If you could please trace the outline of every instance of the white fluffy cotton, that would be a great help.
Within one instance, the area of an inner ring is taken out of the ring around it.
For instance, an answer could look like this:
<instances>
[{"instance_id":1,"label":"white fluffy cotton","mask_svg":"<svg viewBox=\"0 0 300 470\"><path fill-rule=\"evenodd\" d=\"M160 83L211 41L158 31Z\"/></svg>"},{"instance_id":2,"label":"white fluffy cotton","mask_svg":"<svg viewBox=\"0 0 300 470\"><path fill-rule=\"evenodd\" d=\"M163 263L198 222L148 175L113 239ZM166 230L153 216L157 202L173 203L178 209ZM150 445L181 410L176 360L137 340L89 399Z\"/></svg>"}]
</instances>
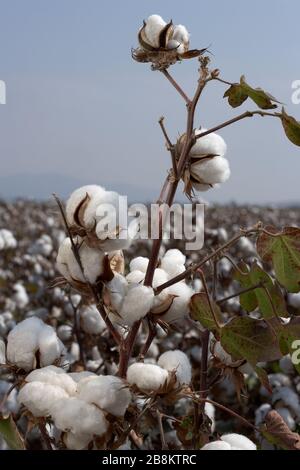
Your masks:
<instances>
[{"instance_id":1,"label":"white fluffy cotton","mask_svg":"<svg viewBox=\"0 0 300 470\"><path fill-rule=\"evenodd\" d=\"M149 44L153 47L158 48L159 46L159 36L162 30L166 25L166 23L161 17L161 16L155 14L148 17L144 31L148 44Z\"/></svg>"},{"instance_id":2,"label":"white fluffy cotton","mask_svg":"<svg viewBox=\"0 0 300 470\"><path fill-rule=\"evenodd\" d=\"M146 314L150 311L153 301L154 297L154 293L152 288L147 286L139 285L130 286L128 291L124 298L120 312L119 311L120 315L127 325L131 325L135 322L146 316Z\"/></svg>"},{"instance_id":3,"label":"white fluffy cotton","mask_svg":"<svg viewBox=\"0 0 300 470\"><path fill-rule=\"evenodd\" d=\"M4 229L0 229L0 251L2 250L13 249L17 247L17 242L13 234L10 230Z\"/></svg>"},{"instance_id":4,"label":"white fluffy cotton","mask_svg":"<svg viewBox=\"0 0 300 470\"><path fill-rule=\"evenodd\" d=\"M51 415L53 419L55 426L62 431L70 431L75 434L85 434L101 436L108 430L108 423L105 418L103 412L95 406L75 397L69 397L67 398L63 398L55 402L51 410Z\"/></svg>"},{"instance_id":5,"label":"white fluffy cotton","mask_svg":"<svg viewBox=\"0 0 300 470\"><path fill-rule=\"evenodd\" d=\"M63 389L69 396L75 395L77 387L75 382L71 376L71 374L67 374L63 369L52 365L39 369L33 370L26 378L26 382L40 382L45 384L49 384L53 386L57 386Z\"/></svg>"},{"instance_id":6,"label":"white fluffy cotton","mask_svg":"<svg viewBox=\"0 0 300 470\"><path fill-rule=\"evenodd\" d=\"M63 439L66 447L70 450L82 450L86 448L92 439L94 437L90 434L76 433L70 432L66 432Z\"/></svg>"},{"instance_id":7,"label":"white fluffy cotton","mask_svg":"<svg viewBox=\"0 0 300 470\"><path fill-rule=\"evenodd\" d=\"M142 256L132 259L129 265L130 271L140 271L144 273L146 273L147 268L149 263L149 259L145 257L140 257Z\"/></svg>"},{"instance_id":8,"label":"white fluffy cotton","mask_svg":"<svg viewBox=\"0 0 300 470\"><path fill-rule=\"evenodd\" d=\"M95 405L107 412L115 416L123 416L131 400L131 394L127 386L120 378L113 376L92 376L79 382L78 393L78 398Z\"/></svg>"},{"instance_id":9,"label":"white fluffy cotton","mask_svg":"<svg viewBox=\"0 0 300 470\"><path fill-rule=\"evenodd\" d=\"M36 353L39 352L39 360L42 367L52 364L61 357L65 347L63 345L57 336L55 331L51 326L47 325L35 316L24 320L15 326L10 332L7 339L7 358L9 362L27 371L36 368Z\"/></svg>"},{"instance_id":10,"label":"white fluffy cotton","mask_svg":"<svg viewBox=\"0 0 300 470\"><path fill-rule=\"evenodd\" d=\"M172 303L168 310L161 317L165 322L170 323L174 323L179 321L183 319L188 314L189 310L189 305L191 297L194 293L193 289L189 286L183 281L176 284L163 291L158 297L169 295L174 296Z\"/></svg>"},{"instance_id":11,"label":"white fluffy cotton","mask_svg":"<svg viewBox=\"0 0 300 470\"><path fill-rule=\"evenodd\" d=\"M95 305L91 305L81 309L80 314L81 323L83 331L89 334L96 335L101 334L106 327L106 325L99 312Z\"/></svg>"},{"instance_id":12,"label":"white fluffy cotton","mask_svg":"<svg viewBox=\"0 0 300 470\"><path fill-rule=\"evenodd\" d=\"M300 417L300 406L299 397L297 393L295 392L290 388L286 386L284 386L274 391L272 395L272 403L275 404L278 402L282 401L294 414Z\"/></svg>"},{"instance_id":13,"label":"white fluffy cotton","mask_svg":"<svg viewBox=\"0 0 300 470\"><path fill-rule=\"evenodd\" d=\"M161 261L161 268L166 272L169 277L170 278L174 277L180 274L185 271L185 263L186 257L177 249L172 249L167 251Z\"/></svg>"},{"instance_id":14,"label":"white fluffy cotton","mask_svg":"<svg viewBox=\"0 0 300 470\"><path fill-rule=\"evenodd\" d=\"M192 377L192 370L190 360L186 354L179 350L175 350L173 351L168 351L164 353L160 356L158 361L158 365L169 372L175 371L177 382L179 385L190 384Z\"/></svg>"},{"instance_id":15,"label":"white fluffy cotton","mask_svg":"<svg viewBox=\"0 0 300 470\"><path fill-rule=\"evenodd\" d=\"M192 163L190 169L191 175L201 183L210 185L219 184L224 182L228 180L230 176L230 170L228 161L223 157L216 156L211 158L204 158L199 161Z\"/></svg>"},{"instance_id":16,"label":"white fluffy cotton","mask_svg":"<svg viewBox=\"0 0 300 470\"><path fill-rule=\"evenodd\" d=\"M72 225L75 223L74 218L74 214L77 208L81 202L88 196L92 202L96 198L102 197L105 193L105 189L100 186L96 185L87 185L77 189L72 193L67 201L66 208L66 212L68 223ZM94 221L90 220L91 224Z\"/></svg>"},{"instance_id":17,"label":"white fluffy cotton","mask_svg":"<svg viewBox=\"0 0 300 470\"><path fill-rule=\"evenodd\" d=\"M256 450L256 446L251 440L244 436L240 434L235 434L231 434L223 435L220 440L207 444L200 450Z\"/></svg>"},{"instance_id":18,"label":"white fluffy cotton","mask_svg":"<svg viewBox=\"0 0 300 470\"><path fill-rule=\"evenodd\" d=\"M79 253L84 272L83 274L74 255L70 238L66 238L60 246L58 252L56 262L56 266L58 270L66 280L70 282L74 281L85 282L84 275L88 281L93 284L102 273L103 271L103 262L105 254L100 250L88 247L83 241L81 244L79 249Z\"/></svg>"},{"instance_id":19,"label":"white fluffy cotton","mask_svg":"<svg viewBox=\"0 0 300 470\"><path fill-rule=\"evenodd\" d=\"M34 416L39 417L45 417L51 415L53 407L57 400L66 399L68 398L68 394L64 389L57 385L51 385L50 383L46 383L36 381L25 384L24 386L20 391L18 397L19 403L22 403Z\"/></svg>"},{"instance_id":20,"label":"white fluffy cotton","mask_svg":"<svg viewBox=\"0 0 300 470\"><path fill-rule=\"evenodd\" d=\"M18 283L15 283L13 287L14 294L13 294L12 298L16 304L16 306L20 309L24 309L29 302L29 298L27 292L25 288L22 284Z\"/></svg>"},{"instance_id":21,"label":"white fluffy cotton","mask_svg":"<svg viewBox=\"0 0 300 470\"><path fill-rule=\"evenodd\" d=\"M223 138L219 135L215 133L211 133L207 135L198 139L192 148L189 155L193 158L197 158L202 157L208 155L215 155L219 156L224 157L227 151L227 147L226 143ZM207 129L203 128L195 131L195 136L199 135L207 131Z\"/></svg>"},{"instance_id":22,"label":"white fluffy cotton","mask_svg":"<svg viewBox=\"0 0 300 470\"><path fill-rule=\"evenodd\" d=\"M226 352L219 341L218 341L214 343L213 348L213 352L214 356L218 359L224 364L228 366L232 366L237 363L236 362L236 361L232 359L231 355Z\"/></svg>"},{"instance_id":23,"label":"white fluffy cotton","mask_svg":"<svg viewBox=\"0 0 300 470\"><path fill-rule=\"evenodd\" d=\"M292 307L296 309L299 309L300 307L300 293L289 293L288 296L288 304Z\"/></svg>"},{"instance_id":24,"label":"white fluffy cotton","mask_svg":"<svg viewBox=\"0 0 300 470\"><path fill-rule=\"evenodd\" d=\"M4 342L1 338L0 341L0 365L2 364L6 364L6 347Z\"/></svg>"},{"instance_id":25,"label":"white fluffy cotton","mask_svg":"<svg viewBox=\"0 0 300 470\"><path fill-rule=\"evenodd\" d=\"M156 391L166 383L168 379L168 372L164 369L159 366L154 364L138 363L134 363L128 368L127 373L127 379L128 383L132 385L136 385L141 391L148 392Z\"/></svg>"}]
</instances>

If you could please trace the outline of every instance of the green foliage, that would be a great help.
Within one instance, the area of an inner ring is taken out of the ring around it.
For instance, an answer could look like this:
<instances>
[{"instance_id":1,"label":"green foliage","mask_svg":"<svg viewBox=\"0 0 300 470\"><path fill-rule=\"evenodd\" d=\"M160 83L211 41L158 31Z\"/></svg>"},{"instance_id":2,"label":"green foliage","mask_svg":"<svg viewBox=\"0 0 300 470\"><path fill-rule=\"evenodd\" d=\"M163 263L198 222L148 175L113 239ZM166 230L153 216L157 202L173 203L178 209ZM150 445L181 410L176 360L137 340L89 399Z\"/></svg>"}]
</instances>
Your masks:
<instances>
[{"instance_id":1,"label":"green foliage","mask_svg":"<svg viewBox=\"0 0 300 470\"><path fill-rule=\"evenodd\" d=\"M8 446L12 450L25 450L25 446L24 441L20 434L14 421L11 415L7 417L0 417L0 436L4 439Z\"/></svg>"},{"instance_id":2,"label":"green foliage","mask_svg":"<svg viewBox=\"0 0 300 470\"><path fill-rule=\"evenodd\" d=\"M195 320L200 322L202 326L210 330L210 331L219 332L220 329L215 320L216 319L219 324L222 324L222 318L221 311L219 307L216 303L211 300L210 302L214 313L215 319L212 312L210 306L206 293L202 292L192 296L190 303L191 318Z\"/></svg>"},{"instance_id":3,"label":"green foliage","mask_svg":"<svg viewBox=\"0 0 300 470\"><path fill-rule=\"evenodd\" d=\"M259 108L264 110L277 108L277 104L274 103L280 103L274 97L260 88L253 88L247 83L244 74L240 79L240 83L235 83L225 92L224 97L228 97L228 101L230 105L234 108L238 107L244 103L248 98L252 99Z\"/></svg>"},{"instance_id":4,"label":"green foliage","mask_svg":"<svg viewBox=\"0 0 300 470\"><path fill-rule=\"evenodd\" d=\"M289 140L293 143L298 146L300 146L300 122L297 121L294 117L290 116L286 113L284 107L280 116L285 133Z\"/></svg>"}]
</instances>

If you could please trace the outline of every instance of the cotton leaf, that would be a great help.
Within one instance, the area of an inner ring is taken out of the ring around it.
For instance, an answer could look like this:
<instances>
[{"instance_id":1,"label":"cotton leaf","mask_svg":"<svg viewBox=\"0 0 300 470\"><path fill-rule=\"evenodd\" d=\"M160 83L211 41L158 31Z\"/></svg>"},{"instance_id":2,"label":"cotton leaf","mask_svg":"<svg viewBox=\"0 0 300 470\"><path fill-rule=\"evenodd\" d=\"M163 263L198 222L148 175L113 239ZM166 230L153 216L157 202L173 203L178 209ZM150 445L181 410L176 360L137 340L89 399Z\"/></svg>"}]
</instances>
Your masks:
<instances>
[{"instance_id":1,"label":"cotton leaf","mask_svg":"<svg viewBox=\"0 0 300 470\"><path fill-rule=\"evenodd\" d=\"M268 441L284 450L300 450L300 438L299 434L292 432L277 411L271 410L266 416L264 426L263 424L260 430L262 434Z\"/></svg>"},{"instance_id":2,"label":"cotton leaf","mask_svg":"<svg viewBox=\"0 0 300 470\"><path fill-rule=\"evenodd\" d=\"M4 439L8 446L12 450L26 450L25 446L24 441L20 434L14 421L11 415L7 416L9 417L3 418L5 417L0 417L0 436Z\"/></svg>"},{"instance_id":3,"label":"cotton leaf","mask_svg":"<svg viewBox=\"0 0 300 470\"><path fill-rule=\"evenodd\" d=\"M295 119L294 117L290 116L286 113L284 107L280 116L285 133L289 140L294 144L298 146L300 146L300 122Z\"/></svg>"},{"instance_id":4,"label":"cotton leaf","mask_svg":"<svg viewBox=\"0 0 300 470\"><path fill-rule=\"evenodd\" d=\"M247 100L248 96L248 94L244 91L242 86L239 84L234 84L224 93L224 98L228 97L228 103L229 103L231 107L236 108L240 106Z\"/></svg>"},{"instance_id":5,"label":"cotton leaf","mask_svg":"<svg viewBox=\"0 0 300 470\"><path fill-rule=\"evenodd\" d=\"M206 293L202 292L192 296L190 303L191 318L196 321L200 322L202 326L212 331L218 330L218 324L217 326L210 308ZM219 324L222 320L222 317L220 309L218 305L212 301L211 302L212 307Z\"/></svg>"},{"instance_id":6,"label":"cotton leaf","mask_svg":"<svg viewBox=\"0 0 300 470\"><path fill-rule=\"evenodd\" d=\"M259 108L264 109L273 109L278 107L275 103L279 103L279 101L277 100L271 95L260 88L253 88L249 85L246 83L245 76L242 76L240 80L240 84L244 93L256 103Z\"/></svg>"}]
</instances>

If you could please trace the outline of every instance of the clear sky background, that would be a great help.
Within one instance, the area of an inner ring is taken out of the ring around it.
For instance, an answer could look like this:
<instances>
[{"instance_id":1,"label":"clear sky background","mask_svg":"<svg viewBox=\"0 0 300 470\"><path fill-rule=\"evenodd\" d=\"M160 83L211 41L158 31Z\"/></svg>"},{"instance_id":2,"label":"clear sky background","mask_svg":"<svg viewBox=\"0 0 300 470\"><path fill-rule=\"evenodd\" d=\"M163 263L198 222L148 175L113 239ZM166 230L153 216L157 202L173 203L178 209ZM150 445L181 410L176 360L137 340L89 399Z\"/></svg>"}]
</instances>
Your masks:
<instances>
[{"instance_id":1,"label":"clear sky background","mask_svg":"<svg viewBox=\"0 0 300 470\"><path fill-rule=\"evenodd\" d=\"M291 103L291 83L300 78L300 4L299 0L248 1L232 0L189 1L183 2L166 0L162 1L39 0L0 0L0 78L7 84L7 105L0 105L0 195L46 196L54 190L63 194L78 183L98 183L115 189L128 190L131 197L156 197L170 163L157 122L159 116L164 115L171 135L176 137L185 127L185 107L180 98L159 72L151 72L149 65L135 63L131 58L130 49L137 44L136 33L144 18L153 13L186 25L191 33L191 48L211 47L213 66L221 69L223 78L234 82L244 73L250 84L263 87L286 104L288 111L300 120L300 106ZM299 201L300 149L289 143L276 120L258 117L235 125L221 132L228 144L232 178L219 189L205 193L206 200L222 202L232 201L253 203ZM216 82L204 94L197 116L196 124L210 127L232 117L243 110L255 108L250 102L233 111L222 98L225 88ZM171 71L191 96L195 86L197 61L187 61L173 67Z\"/></svg>"}]
</instances>

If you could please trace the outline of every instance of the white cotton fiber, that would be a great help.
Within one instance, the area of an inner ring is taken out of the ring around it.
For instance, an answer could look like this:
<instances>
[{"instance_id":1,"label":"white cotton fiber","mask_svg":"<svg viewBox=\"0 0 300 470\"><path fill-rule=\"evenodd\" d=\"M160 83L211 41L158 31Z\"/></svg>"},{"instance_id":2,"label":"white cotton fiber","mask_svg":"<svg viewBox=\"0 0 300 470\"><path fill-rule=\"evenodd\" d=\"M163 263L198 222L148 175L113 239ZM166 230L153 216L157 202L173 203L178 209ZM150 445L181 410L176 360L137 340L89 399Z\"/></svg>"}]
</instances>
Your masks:
<instances>
[{"instance_id":1,"label":"white cotton fiber","mask_svg":"<svg viewBox=\"0 0 300 470\"><path fill-rule=\"evenodd\" d=\"M233 447L237 450L256 450L256 445L249 439L245 436L238 434L233 433L231 434L222 435L221 440L229 444L233 449Z\"/></svg>"},{"instance_id":2,"label":"white cotton fiber","mask_svg":"<svg viewBox=\"0 0 300 470\"><path fill-rule=\"evenodd\" d=\"M86 448L91 441L92 441L93 437L91 434L77 434L70 432L66 432L63 438L63 439L65 446L70 450L81 450L86 449Z\"/></svg>"},{"instance_id":3,"label":"white cotton fiber","mask_svg":"<svg viewBox=\"0 0 300 470\"><path fill-rule=\"evenodd\" d=\"M0 341L0 365L2 364L6 364L6 347L4 342L1 338Z\"/></svg>"},{"instance_id":4,"label":"white cotton fiber","mask_svg":"<svg viewBox=\"0 0 300 470\"><path fill-rule=\"evenodd\" d=\"M189 310L189 305L191 297L194 293L193 289L189 286L183 281L173 285L167 290L167 294L175 296L171 305L167 312L160 317L166 322L171 323L176 322L181 320L188 314Z\"/></svg>"},{"instance_id":5,"label":"white cotton fiber","mask_svg":"<svg viewBox=\"0 0 300 470\"><path fill-rule=\"evenodd\" d=\"M175 371L176 375L177 382L179 385L190 384L192 376L192 370L189 358L186 354L179 350L175 350L173 351L168 351L164 353L159 357L158 361L158 365L169 372Z\"/></svg>"},{"instance_id":6,"label":"white cotton fiber","mask_svg":"<svg viewBox=\"0 0 300 470\"><path fill-rule=\"evenodd\" d=\"M64 398L57 401L52 408L51 413L55 426L62 431L70 431L76 434L88 434L92 435L94 434L100 436L106 432L108 428L108 424L102 411L95 406L77 398L73 397Z\"/></svg>"},{"instance_id":7,"label":"white cotton fiber","mask_svg":"<svg viewBox=\"0 0 300 470\"><path fill-rule=\"evenodd\" d=\"M192 163L190 169L191 175L201 183L208 184L212 185L222 183L228 180L230 176L230 170L228 161L223 157L217 156L210 158L204 158L199 161Z\"/></svg>"},{"instance_id":8,"label":"white cotton fiber","mask_svg":"<svg viewBox=\"0 0 300 470\"><path fill-rule=\"evenodd\" d=\"M0 229L0 250L13 249L17 247L17 242L13 234L10 230L4 229Z\"/></svg>"},{"instance_id":9,"label":"white cotton fiber","mask_svg":"<svg viewBox=\"0 0 300 470\"><path fill-rule=\"evenodd\" d=\"M212 186L208 184L198 183L193 182L193 186L194 190L195 190L199 192L205 192L211 189L212 187Z\"/></svg>"},{"instance_id":10,"label":"white cotton fiber","mask_svg":"<svg viewBox=\"0 0 300 470\"><path fill-rule=\"evenodd\" d=\"M71 396L76 394L76 383L69 374L68 374L62 369L52 365L39 369L33 370L26 378L26 382L41 382L43 383L61 387L67 394Z\"/></svg>"},{"instance_id":11,"label":"white cotton fiber","mask_svg":"<svg viewBox=\"0 0 300 470\"><path fill-rule=\"evenodd\" d=\"M214 155L225 156L227 150L227 146L223 138L219 134L211 133L207 135L198 139L192 148L190 152L190 156L198 158L199 156L210 155ZM199 130L196 130L195 134L196 136L203 133L208 130L203 128Z\"/></svg>"},{"instance_id":12,"label":"white cotton fiber","mask_svg":"<svg viewBox=\"0 0 300 470\"><path fill-rule=\"evenodd\" d=\"M128 283L138 284L143 282L145 278L145 273L141 271L137 270L135 270L131 272L126 276L126 280L128 281Z\"/></svg>"},{"instance_id":13,"label":"white cotton fiber","mask_svg":"<svg viewBox=\"0 0 300 470\"><path fill-rule=\"evenodd\" d=\"M296 309L299 309L300 307L300 293L289 293L288 296L288 304L292 307Z\"/></svg>"},{"instance_id":14,"label":"white cotton fiber","mask_svg":"<svg viewBox=\"0 0 300 470\"><path fill-rule=\"evenodd\" d=\"M231 355L226 352L219 341L218 341L214 343L213 348L213 352L214 356L218 359L224 364L228 366L231 366L235 364L237 362L232 359Z\"/></svg>"},{"instance_id":15,"label":"white cotton fiber","mask_svg":"<svg viewBox=\"0 0 300 470\"><path fill-rule=\"evenodd\" d=\"M142 363L136 363L131 365L128 369L127 374L127 379L128 383L132 385L136 385L141 391L149 392L156 391L166 383L168 379L168 372L164 369L158 366L158 365Z\"/></svg>"},{"instance_id":16,"label":"white cotton fiber","mask_svg":"<svg viewBox=\"0 0 300 470\"><path fill-rule=\"evenodd\" d=\"M169 278L169 277L166 271L160 268L156 268L154 272L153 281L153 287L156 288L161 285L167 282Z\"/></svg>"},{"instance_id":17,"label":"white cotton fiber","mask_svg":"<svg viewBox=\"0 0 300 470\"><path fill-rule=\"evenodd\" d=\"M45 324L38 317L31 317L17 324L14 329L10 331L7 340L7 358L10 363L14 364L20 368L28 371L36 367L36 353L39 351L40 366L45 366L49 365L60 358L64 350L63 345L57 336L55 331L52 327Z\"/></svg>"},{"instance_id":18,"label":"white cotton fiber","mask_svg":"<svg viewBox=\"0 0 300 470\"><path fill-rule=\"evenodd\" d=\"M15 285L14 283L13 289L14 293L12 297L16 305L19 309L23 309L29 302L29 298L27 292L25 288L22 284L18 283L16 283Z\"/></svg>"},{"instance_id":19,"label":"white cotton fiber","mask_svg":"<svg viewBox=\"0 0 300 470\"><path fill-rule=\"evenodd\" d=\"M89 334L96 335L101 334L106 327L106 325L99 312L96 305L89 305L89 306L82 308L80 312L80 316L82 328L85 332Z\"/></svg>"},{"instance_id":20,"label":"white cotton fiber","mask_svg":"<svg viewBox=\"0 0 300 470\"><path fill-rule=\"evenodd\" d=\"M188 47L190 35L187 30L185 26L180 24L175 26L174 29L172 36L172 39L177 41L181 44L183 44L187 46Z\"/></svg>"},{"instance_id":21,"label":"white cotton fiber","mask_svg":"<svg viewBox=\"0 0 300 470\"><path fill-rule=\"evenodd\" d=\"M186 260L186 257L180 250L176 249L169 249L164 255L163 259L168 259L172 260L174 264L185 264Z\"/></svg>"},{"instance_id":22,"label":"white cotton fiber","mask_svg":"<svg viewBox=\"0 0 300 470\"><path fill-rule=\"evenodd\" d=\"M296 427L296 423L289 409L287 408L281 407L277 407L276 410L288 426L290 430L294 431Z\"/></svg>"},{"instance_id":23,"label":"white cotton fiber","mask_svg":"<svg viewBox=\"0 0 300 470\"><path fill-rule=\"evenodd\" d=\"M144 273L146 273L147 268L149 263L149 259L145 257L137 257L133 259L132 259L129 265L130 271L140 271Z\"/></svg>"},{"instance_id":24,"label":"white cotton fiber","mask_svg":"<svg viewBox=\"0 0 300 470\"><path fill-rule=\"evenodd\" d=\"M120 378L113 376L102 376L96 377L94 376L82 382L79 390L78 397L88 403L94 404L103 410L115 416L123 416L131 400L131 394L127 386Z\"/></svg>"},{"instance_id":25,"label":"white cotton fiber","mask_svg":"<svg viewBox=\"0 0 300 470\"><path fill-rule=\"evenodd\" d=\"M227 443L220 440L219 440L207 444L202 447L201 450L206 451L210 450L217 451L231 450L231 445Z\"/></svg>"},{"instance_id":26,"label":"white cotton fiber","mask_svg":"<svg viewBox=\"0 0 300 470\"><path fill-rule=\"evenodd\" d=\"M276 402L281 401L288 407L289 407L292 412L298 416L300 416L300 407L299 398L298 394L291 389L291 388L284 386L274 391L272 395L272 403L276 405Z\"/></svg>"},{"instance_id":27,"label":"white cotton fiber","mask_svg":"<svg viewBox=\"0 0 300 470\"><path fill-rule=\"evenodd\" d=\"M26 383L19 393L18 398L19 403L22 403L34 416L39 417L45 417L51 415L53 406L59 400L68 398L68 394L64 389L59 386L35 381L35 382Z\"/></svg>"},{"instance_id":28,"label":"white cotton fiber","mask_svg":"<svg viewBox=\"0 0 300 470\"><path fill-rule=\"evenodd\" d=\"M159 48L159 36L162 30L166 25L166 23L161 17L161 16L155 14L148 17L144 31L148 43L153 47Z\"/></svg>"},{"instance_id":29,"label":"white cotton fiber","mask_svg":"<svg viewBox=\"0 0 300 470\"><path fill-rule=\"evenodd\" d=\"M78 383L84 379L91 376L96 377L96 374L92 373L94 372L86 371L83 371L79 372L72 372L68 374L76 383Z\"/></svg>"},{"instance_id":30,"label":"white cotton fiber","mask_svg":"<svg viewBox=\"0 0 300 470\"><path fill-rule=\"evenodd\" d=\"M98 196L102 195L105 191L102 187L95 185L88 185L79 188L74 191L70 196L67 202L66 207L66 212L68 223L72 225L74 224L74 214L77 208L81 202L85 199L87 194L91 199Z\"/></svg>"},{"instance_id":31,"label":"white cotton fiber","mask_svg":"<svg viewBox=\"0 0 300 470\"><path fill-rule=\"evenodd\" d=\"M152 287L147 287L143 285L130 285L129 289L124 298L121 309L119 312L120 315L126 324L130 326L130 325L146 316L146 314L150 311L153 301L154 297L154 293Z\"/></svg>"}]
</instances>

